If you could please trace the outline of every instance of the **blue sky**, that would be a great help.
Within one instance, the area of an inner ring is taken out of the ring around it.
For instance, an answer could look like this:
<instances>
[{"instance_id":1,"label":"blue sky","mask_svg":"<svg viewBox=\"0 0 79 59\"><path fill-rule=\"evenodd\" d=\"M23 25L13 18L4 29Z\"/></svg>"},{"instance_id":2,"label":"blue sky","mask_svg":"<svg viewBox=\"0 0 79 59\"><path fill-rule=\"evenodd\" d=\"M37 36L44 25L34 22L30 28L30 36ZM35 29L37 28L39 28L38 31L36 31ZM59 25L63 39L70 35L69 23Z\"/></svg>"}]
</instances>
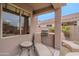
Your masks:
<instances>
[{"instance_id":1,"label":"blue sky","mask_svg":"<svg viewBox=\"0 0 79 59\"><path fill-rule=\"evenodd\" d=\"M2 16L3 14L3 21L9 22L11 25L15 26L19 26L19 16L6 12L3 12Z\"/></svg>"},{"instance_id":2,"label":"blue sky","mask_svg":"<svg viewBox=\"0 0 79 59\"><path fill-rule=\"evenodd\" d=\"M63 12L61 13L62 15L63 16L75 13L79 12L79 3L67 3L67 5L61 8L63 9L61 11ZM52 13L49 13L38 16L38 20L41 21L47 20L55 17L55 13L54 12L50 12Z\"/></svg>"},{"instance_id":3,"label":"blue sky","mask_svg":"<svg viewBox=\"0 0 79 59\"><path fill-rule=\"evenodd\" d=\"M2 16L3 14L3 21L9 22L11 24L9 25L15 26L19 26L19 16L11 13L5 12L3 12ZM21 26L23 26L24 21L24 17L21 17L22 21L21 19L22 23L21 21Z\"/></svg>"}]
</instances>

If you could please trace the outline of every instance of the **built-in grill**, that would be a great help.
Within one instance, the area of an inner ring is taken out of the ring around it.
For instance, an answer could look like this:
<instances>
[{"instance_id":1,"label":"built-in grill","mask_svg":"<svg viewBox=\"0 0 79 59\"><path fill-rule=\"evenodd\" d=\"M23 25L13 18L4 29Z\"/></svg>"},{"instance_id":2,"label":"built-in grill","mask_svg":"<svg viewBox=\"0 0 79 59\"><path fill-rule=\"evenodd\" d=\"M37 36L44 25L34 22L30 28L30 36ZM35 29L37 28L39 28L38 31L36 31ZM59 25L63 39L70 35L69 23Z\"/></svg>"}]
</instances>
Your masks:
<instances>
[{"instance_id":1,"label":"built-in grill","mask_svg":"<svg viewBox=\"0 0 79 59\"><path fill-rule=\"evenodd\" d=\"M41 33L41 40L43 44L47 45L48 34L48 30L42 30Z\"/></svg>"},{"instance_id":2,"label":"built-in grill","mask_svg":"<svg viewBox=\"0 0 79 59\"><path fill-rule=\"evenodd\" d=\"M41 32L41 36L48 36L48 30L42 30Z\"/></svg>"}]
</instances>

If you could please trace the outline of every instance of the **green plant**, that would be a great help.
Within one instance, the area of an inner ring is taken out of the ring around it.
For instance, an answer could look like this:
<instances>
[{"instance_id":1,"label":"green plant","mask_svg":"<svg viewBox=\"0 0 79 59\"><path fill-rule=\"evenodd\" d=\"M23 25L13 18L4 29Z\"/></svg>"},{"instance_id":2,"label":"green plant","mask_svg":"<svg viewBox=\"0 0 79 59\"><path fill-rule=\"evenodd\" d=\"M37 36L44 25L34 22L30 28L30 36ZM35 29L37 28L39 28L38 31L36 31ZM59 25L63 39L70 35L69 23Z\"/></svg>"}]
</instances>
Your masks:
<instances>
[{"instance_id":1,"label":"green plant","mask_svg":"<svg viewBox=\"0 0 79 59\"><path fill-rule=\"evenodd\" d=\"M62 31L65 35L65 36L69 37L70 33L69 34L70 29L69 26L62 26ZM50 27L49 30L51 32L55 32L55 27Z\"/></svg>"},{"instance_id":2,"label":"green plant","mask_svg":"<svg viewBox=\"0 0 79 59\"><path fill-rule=\"evenodd\" d=\"M69 29L70 31L69 26L62 26L62 31L65 33L69 33ZM49 30L53 32L55 31L55 27L50 27Z\"/></svg>"},{"instance_id":3,"label":"green plant","mask_svg":"<svg viewBox=\"0 0 79 59\"><path fill-rule=\"evenodd\" d=\"M69 33L69 29L70 30L68 26L62 26L62 31L65 33Z\"/></svg>"},{"instance_id":4,"label":"green plant","mask_svg":"<svg viewBox=\"0 0 79 59\"><path fill-rule=\"evenodd\" d=\"M69 37L70 35L70 31L69 33L70 29L69 26L62 26L62 31L65 35L65 36Z\"/></svg>"},{"instance_id":5,"label":"green plant","mask_svg":"<svg viewBox=\"0 0 79 59\"><path fill-rule=\"evenodd\" d=\"M50 32L54 32L55 31L55 27L50 27L49 30Z\"/></svg>"}]
</instances>

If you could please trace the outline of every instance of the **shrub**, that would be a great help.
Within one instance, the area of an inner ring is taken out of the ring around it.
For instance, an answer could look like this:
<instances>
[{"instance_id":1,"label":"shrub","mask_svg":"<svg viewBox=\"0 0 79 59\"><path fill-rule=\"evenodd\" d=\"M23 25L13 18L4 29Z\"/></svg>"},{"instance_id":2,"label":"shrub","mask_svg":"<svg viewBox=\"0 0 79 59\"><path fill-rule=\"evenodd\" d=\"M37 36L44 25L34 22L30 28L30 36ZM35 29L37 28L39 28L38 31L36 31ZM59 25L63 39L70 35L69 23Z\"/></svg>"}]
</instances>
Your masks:
<instances>
[{"instance_id":1,"label":"shrub","mask_svg":"<svg viewBox=\"0 0 79 59\"><path fill-rule=\"evenodd\" d=\"M62 26L62 31L65 35L65 36L69 37L70 35L70 31L69 33L70 29L69 26Z\"/></svg>"},{"instance_id":2,"label":"shrub","mask_svg":"<svg viewBox=\"0 0 79 59\"><path fill-rule=\"evenodd\" d=\"M69 29L70 30L68 26L62 26L62 31L65 33L69 33Z\"/></svg>"},{"instance_id":3,"label":"shrub","mask_svg":"<svg viewBox=\"0 0 79 59\"><path fill-rule=\"evenodd\" d=\"M55 32L55 27L50 27L49 30L51 32Z\"/></svg>"},{"instance_id":4,"label":"shrub","mask_svg":"<svg viewBox=\"0 0 79 59\"><path fill-rule=\"evenodd\" d=\"M62 31L65 35L65 36L69 37L70 33L69 32L70 29L69 26L62 26ZM55 27L50 27L49 30L51 32L55 32Z\"/></svg>"}]
</instances>

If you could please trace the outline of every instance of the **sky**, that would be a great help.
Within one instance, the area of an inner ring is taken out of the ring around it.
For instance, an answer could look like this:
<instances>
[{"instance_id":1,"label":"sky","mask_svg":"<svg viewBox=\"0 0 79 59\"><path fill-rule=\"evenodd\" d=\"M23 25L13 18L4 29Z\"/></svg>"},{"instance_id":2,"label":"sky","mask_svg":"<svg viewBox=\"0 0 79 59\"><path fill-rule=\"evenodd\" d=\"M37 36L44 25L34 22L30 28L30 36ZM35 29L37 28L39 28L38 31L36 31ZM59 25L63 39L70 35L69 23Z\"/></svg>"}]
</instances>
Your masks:
<instances>
[{"instance_id":1,"label":"sky","mask_svg":"<svg viewBox=\"0 0 79 59\"><path fill-rule=\"evenodd\" d=\"M3 21L8 22L12 25L15 26L19 26L19 16L6 12L3 12L2 16L3 14Z\"/></svg>"},{"instance_id":2,"label":"sky","mask_svg":"<svg viewBox=\"0 0 79 59\"><path fill-rule=\"evenodd\" d=\"M11 23L9 24L13 26L18 26L19 28L19 16L8 12L3 12L2 17L3 15L3 21ZM22 21L21 19L21 26L23 26L24 21L24 17L21 17Z\"/></svg>"},{"instance_id":3,"label":"sky","mask_svg":"<svg viewBox=\"0 0 79 59\"><path fill-rule=\"evenodd\" d=\"M62 12L61 15L63 16L75 13L79 12L79 3L67 3L66 6L62 7L61 12ZM49 13L38 16L38 21L43 21L53 18L55 18L55 14L56 13L52 12L50 13Z\"/></svg>"}]
</instances>

